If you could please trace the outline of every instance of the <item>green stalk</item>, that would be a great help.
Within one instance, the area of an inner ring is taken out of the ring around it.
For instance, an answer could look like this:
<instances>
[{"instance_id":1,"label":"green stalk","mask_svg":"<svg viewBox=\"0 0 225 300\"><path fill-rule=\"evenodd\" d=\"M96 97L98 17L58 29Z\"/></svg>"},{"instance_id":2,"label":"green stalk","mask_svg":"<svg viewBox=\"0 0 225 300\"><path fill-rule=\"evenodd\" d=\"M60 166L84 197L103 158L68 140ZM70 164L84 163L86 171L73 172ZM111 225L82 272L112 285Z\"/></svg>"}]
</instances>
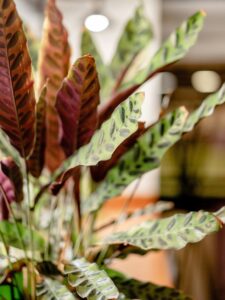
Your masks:
<instances>
[{"instance_id":1,"label":"green stalk","mask_svg":"<svg viewBox=\"0 0 225 300\"><path fill-rule=\"evenodd\" d=\"M142 177L140 177L137 181L130 195L126 200L126 201L121 209L121 210L118 216L117 221L114 225L113 228L112 233L116 232L121 216L127 209L134 196L136 191L141 183ZM109 248L109 245L103 247L98 258L97 263L99 266L102 263Z\"/></svg>"},{"instance_id":2,"label":"green stalk","mask_svg":"<svg viewBox=\"0 0 225 300\"><path fill-rule=\"evenodd\" d=\"M4 190L0 184L0 192L2 193L4 201L8 210L11 215L16 227L18 238L19 242L20 240L21 248L23 249L25 257L28 263L28 257L25 245L23 241L21 232L17 221L14 213L13 210L10 205L6 194Z\"/></svg>"},{"instance_id":3,"label":"green stalk","mask_svg":"<svg viewBox=\"0 0 225 300\"><path fill-rule=\"evenodd\" d=\"M24 159L25 165L25 178L26 182L27 202L27 206L26 204L27 212L27 224L29 228L30 238L30 242L31 258L31 262L27 264L28 274L30 274L30 281L31 299L34 300L36 299L36 282L34 264L33 265L34 257L34 250L33 237L32 228L33 222L32 217L31 206L31 202L29 182L29 172L26 159Z\"/></svg>"}]
</instances>

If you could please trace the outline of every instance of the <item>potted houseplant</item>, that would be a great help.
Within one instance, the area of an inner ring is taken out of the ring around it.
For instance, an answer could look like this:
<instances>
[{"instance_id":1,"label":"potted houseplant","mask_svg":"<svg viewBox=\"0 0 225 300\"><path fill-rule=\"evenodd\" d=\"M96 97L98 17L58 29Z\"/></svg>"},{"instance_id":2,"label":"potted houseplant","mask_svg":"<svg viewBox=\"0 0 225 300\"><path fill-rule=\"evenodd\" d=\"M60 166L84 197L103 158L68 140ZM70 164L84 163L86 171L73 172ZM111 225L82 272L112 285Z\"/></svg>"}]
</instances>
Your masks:
<instances>
[{"instance_id":1,"label":"potted houseplant","mask_svg":"<svg viewBox=\"0 0 225 300\"><path fill-rule=\"evenodd\" d=\"M205 16L204 12L197 12L175 30L144 68L127 78L127 73L134 59L152 38L151 26L144 15L142 6L138 7L133 18L127 24L119 42L117 50L110 66L104 65L88 31L84 31L82 38L82 47L83 55L70 66L70 51L67 32L63 24L61 15L54 0L48 0L46 10L43 37L39 53L38 82L34 87L30 57L22 24L13 0L0 0L1 25L0 30L0 139L1 159L0 182L0 202L1 278L0 291L1 299L179 299L189 299L180 291L128 278L124 275L107 267L113 258L126 258L131 252L142 255L151 250L166 249L179 249L190 243L199 241L207 235L220 229L223 223L224 215L223 207L219 212L211 213L202 211L173 215L167 218L147 221L125 232L115 232L100 240L96 235L96 220L99 210L107 200L120 194L127 185L146 172L158 167L165 152L186 132L190 131L200 119L211 114L215 106L225 102L224 86L217 92L207 97L200 107L190 114L182 107L166 115L161 116L157 122L149 127L139 122L144 94L136 91L142 84L184 56L196 40L202 28ZM139 214L149 214L169 209L170 203L155 203L134 214L126 214L127 219ZM98 181L98 185L92 183Z\"/></svg>"}]
</instances>

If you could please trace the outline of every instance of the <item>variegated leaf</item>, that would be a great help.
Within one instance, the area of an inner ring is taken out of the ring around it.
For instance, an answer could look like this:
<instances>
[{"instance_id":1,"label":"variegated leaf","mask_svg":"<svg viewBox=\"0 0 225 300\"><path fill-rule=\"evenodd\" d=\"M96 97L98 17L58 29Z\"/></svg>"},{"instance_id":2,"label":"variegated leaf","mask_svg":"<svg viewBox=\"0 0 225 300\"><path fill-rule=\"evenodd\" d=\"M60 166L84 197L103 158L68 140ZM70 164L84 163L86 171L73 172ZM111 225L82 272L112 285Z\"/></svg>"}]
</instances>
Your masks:
<instances>
[{"instance_id":1,"label":"variegated leaf","mask_svg":"<svg viewBox=\"0 0 225 300\"><path fill-rule=\"evenodd\" d=\"M168 210L170 210L172 209L174 205L173 202L163 201L157 201L156 203L152 203L147 205L142 208L138 209L133 212L125 212L120 215L119 218L113 220L108 223L104 224L96 229L95 232L96 232L105 228L109 226L111 226L115 224L121 224L125 222L130 219L137 218L143 216L149 215L150 216L154 214L158 214Z\"/></svg>"},{"instance_id":2,"label":"variegated leaf","mask_svg":"<svg viewBox=\"0 0 225 300\"><path fill-rule=\"evenodd\" d=\"M91 54L94 58L96 62L97 69L101 88L102 98L104 98L104 96L109 95L109 91L110 91L113 85L113 83L111 73L109 68L105 65L101 56L90 33L87 29L84 29L81 38L81 51L82 55L84 55Z\"/></svg>"},{"instance_id":3,"label":"variegated leaf","mask_svg":"<svg viewBox=\"0 0 225 300\"><path fill-rule=\"evenodd\" d=\"M105 244L119 244L132 245L140 248L144 250L159 249L180 249L184 247L189 243L194 243L199 241L209 234L218 231L221 227L221 222L211 213L200 211L198 212L192 212L185 214L177 214L167 218L148 221L136 226L125 232L117 232L106 238L103 242Z\"/></svg>"},{"instance_id":4,"label":"variegated leaf","mask_svg":"<svg viewBox=\"0 0 225 300\"><path fill-rule=\"evenodd\" d=\"M0 221L0 230L4 237L5 241L8 246L11 246L23 250L25 246L28 250L30 243L30 229L20 223L15 224L7 221ZM43 252L45 248L45 242L42 236L37 232L33 230L32 229L33 245L35 250L38 251ZM20 240L18 237L18 230L20 234ZM1 234L0 236L0 241L1 239Z\"/></svg>"},{"instance_id":5,"label":"variegated leaf","mask_svg":"<svg viewBox=\"0 0 225 300\"><path fill-rule=\"evenodd\" d=\"M96 165L100 161L109 159L112 155L115 150L127 137L131 135L137 130L138 126L138 120L141 115L141 105L144 97L144 93L136 93L129 98L120 105L116 109L112 114L111 118L103 124L101 128L95 132L95 133L88 144L78 149L78 151L73 155L66 160L64 162L57 172L54 176L56 177L62 173L63 173L55 184L54 183L53 192L57 190L73 173L75 168L79 166L89 166Z\"/></svg>"},{"instance_id":6,"label":"variegated leaf","mask_svg":"<svg viewBox=\"0 0 225 300\"><path fill-rule=\"evenodd\" d=\"M197 38L199 33L202 29L205 17L205 13L201 11L193 15L172 33L162 46L156 53L151 60L144 69L140 70L133 78L128 80L128 78L124 77L124 84L121 85L121 89L122 91L113 95L111 99L102 104L99 110L99 122L100 126L107 118L109 118L112 110L133 93L144 83L158 73L166 69L167 66L175 62L185 56L190 48L195 44Z\"/></svg>"},{"instance_id":7,"label":"variegated leaf","mask_svg":"<svg viewBox=\"0 0 225 300\"><path fill-rule=\"evenodd\" d=\"M39 72L39 90L40 92L47 79L49 80L47 94L47 111L46 115L47 121L47 140L45 158L46 164L50 171L56 170L64 159L64 152L59 143L60 133L60 126L57 112L55 108L56 96L63 80L67 75L69 66L70 56L70 52L68 42L68 34L62 22L62 16L56 5L55 0L48 0L45 15L43 35L40 52L41 53L39 61L38 74Z\"/></svg>"},{"instance_id":8,"label":"variegated leaf","mask_svg":"<svg viewBox=\"0 0 225 300\"><path fill-rule=\"evenodd\" d=\"M37 284L36 289L37 300L72 300L79 299L69 291L66 286L60 283L59 281L50 279L51 278L45 278L41 283Z\"/></svg>"},{"instance_id":9,"label":"variegated leaf","mask_svg":"<svg viewBox=\"0 0 225 300\"><path fill-rule=\"evenodd\" d=\"M74 151L89 142L97 126L97 107L99 103L99 92L100 88L94 59L91 55L87 55L80 58L75 62L70 71L67 78L64 81L57 95L56 107L61 120L63 133L62 136L62 146L67 156L72 155Z\"/></svg>"},{"instance_id":10,"label":"variegated leaf","mask_svg":"<svg viewBox=\"0 0 225 300\"><path fill-rule=\"evenodd\" d=\"M83 203L83 213L87 213L95 211L107 200L120 194L124 190L126 186L146 172L158 167L161 159L167 150L176 142L180 139L186 119L187 113L184 108L181 108L169 114L163 118L138 139L134 145L128 152L123 155L116 166L110 170L105 179L98 187L96 191L85 201Z\"/></svg>"},{"instance_id":11,"label":"variegated leaf","mask_svg":"<svg viewBox=\"0 0 225 300\"><path fill-rule=\"evenodd\" d=\"M132 148L136 141L138 137L140 137L146 130L144 122L140 122L137 131L126 139L114 152L112 156L109 160L99 162L97 165L90 168L91 172L92 179L97 182L98 182L105 178L106 175L109 170L113 168L125 152L126 153L131 148Z\"/></svg>"},{"instance_id":12,"label":"variegated leaf","mask_svg":"<svg viewBox=\"0 0 225 300\"><path fill-rule=\"evenodd\" d=\"M153 72L156 72L168 65L177 61L186 55L188 51L195 43L197 39L199 32L202 30L206 14L202 11L199 11L189 18L184 22L172 33L155 54L149 63L147 67L138 72L135 76L129 83L124 85L124 87L130 86L134 84L142 84L150 77Z\"/></svg>"},{"instance_id":13,"label":"variegated leaf","mask_svg":"<svg viewBox=\"0 0 225 300\"><path fill-rule=\"evenodd\" d=\"M9 157L10 158L5 158L1 160L0 165L1 163L1 171L8 177L12 184L14 189L15 199L16 202L21 202L23 199L23 178L20 169L13 160L13 159Z\"/></svg>"},{"instance_id":14,"label":"variegated leaf","mask_svg":"<svg viewBox=\"0 0 225 300\"><path fill-rule=\"evenodd\" d=\"M148 282L142 282L138 280L126 278L123 274L117 271L110 269L106 269L106 271L115 284L119 290L121 294L122 299L127 300L131 299L152 300L191 300L191 298L185 295L180 291L169 287L156 285L152 283Z\"/></svg>"},{"instance_id":15,"label":"variegated leaf","mask_svg":"<svg viewBox=\"0 0 225 300\"><path fill-rule=\"evenodd\" d=\"M28 168L30 172L34 177L38 178L41 174L42 170L44 166L45 151L46 141L46 104L47 86L44 86L36 106L36 126L35 130L36 134L35 139L35 143L33 148L32 153L28 160Z\"/></svg>"},{"instance_id":16,"label":"variegated leaf","mask_svg":"<svg viewBox=\"0 0 225 300\"><path fill-rule=\"evenodd\" d=\"M119 295L118 291L116 287L105 271L99 269L97 264L88 262L83 258L77 259L71 262L70 264L65 266L64 272L68 277L68 281L71 286L76 288L77 294L82 298L86 298L89 300L98 300L117 299Z\"/></svg>"},{"instance_id":17,"label":"variegated leaf","mask_svg":"<svg viewBox=\"0 0 225 300\"><path fill-rule=\"evenodd\" d=\"M18 15L14 2L11 0L0 1L0 8L1 12L0 19L0 71L1 75L0 86L0 126L9 137L11 143L19 152L22 157L27 157L30 153L33 146L34 138L35 108L35 103L32 76L31 73L31 62L27 47L27 42L23 31L21 19Z\"/></svg>"},{"instance_id":18,"label":"variegated leaf","mask_svg":"<svg viewBox=\"0 0 225 300\"><path fill-rule=\"evenodd\" d=\"M115 79L127 70L132 62L139 52L143 50L151 41L153 37L152 26L150 22L149 18L145 17L143 4L137 7L137 8L133 17L128 21L120 38L114 55L111 63L110 68Z\"/></svg>"},{"instance_id":19,"label":"variegated leaf","mask_svg":"<svg viewBox=\"0 0 225 300\"><path fill-rule=\"evenodd\" d=\"M223 85L220 89L220 90L208 96L197 109L192 112L189 116L184 127L184 132L190 132L199 121L204 118L213 114L214 111L216 106L223 104L225 101L225 84L223 84Z\"/></svg>"},{"instance_id":20,"label":"variegated leaf","mask_svg":"<svg viewBox=\"0 0 225 300\"><path fill-rule=\"evenodd\" d=\"M221 209L214 213L214 214L221 222L225 224L225 207L224 205Z\"/></svg>"}]
</instances>

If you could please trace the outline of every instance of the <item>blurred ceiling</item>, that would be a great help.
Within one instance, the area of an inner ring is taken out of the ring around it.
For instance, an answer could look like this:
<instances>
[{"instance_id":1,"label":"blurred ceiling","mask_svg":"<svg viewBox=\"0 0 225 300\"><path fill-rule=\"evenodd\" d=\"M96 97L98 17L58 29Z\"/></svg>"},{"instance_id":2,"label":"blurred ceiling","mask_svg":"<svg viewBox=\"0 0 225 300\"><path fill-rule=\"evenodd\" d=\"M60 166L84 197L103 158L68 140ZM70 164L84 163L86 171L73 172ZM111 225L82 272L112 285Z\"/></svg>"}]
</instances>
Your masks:
<instances>
[{"instance_id":1,"label":"blurred ceiling","mask_svg":"<svg viewBox=\"0 0 225 300\"><path fill-rule=\"evenodd\" d=\"M197 43L191 50L184 60L181 61L184 63L196 63L201 64L224 63L225 61L225 0L164 0L162 4L162 18L163 38L167 37L172 30L178 26L184 20L198 10L203 10L207 13L207 17L205 23L204 29L201 33Z\"/></svg>"},{"instance_id":2,"label":"blurred ceiling","mask_svg":"<svg viewBox=\"0 0 225 300\"><path fill-rule=\"evenodd\" d=\"M198 10L203 9L207 14L207 16L204 28L196 45L191 50L182 63L187 64L192 63L202 64L225 63L225 0L152 0L158 3L162 2L162 37L164 39L184 20ZM80 21L81 23L85 15L99 7L105 10L109 18L115 19L114 27L119 20L124 18L124 11L129 10L131 4L137 3L137 0L124 1L110 0L57 0L60 7L67 13L71 12L71 5L79 15ZM38 28L40 33L42 21L44 5L47 0L16 0L18 6L29 11L26 15L28 19L32 13L34 28Z\"/></svg>"}]
</instances>

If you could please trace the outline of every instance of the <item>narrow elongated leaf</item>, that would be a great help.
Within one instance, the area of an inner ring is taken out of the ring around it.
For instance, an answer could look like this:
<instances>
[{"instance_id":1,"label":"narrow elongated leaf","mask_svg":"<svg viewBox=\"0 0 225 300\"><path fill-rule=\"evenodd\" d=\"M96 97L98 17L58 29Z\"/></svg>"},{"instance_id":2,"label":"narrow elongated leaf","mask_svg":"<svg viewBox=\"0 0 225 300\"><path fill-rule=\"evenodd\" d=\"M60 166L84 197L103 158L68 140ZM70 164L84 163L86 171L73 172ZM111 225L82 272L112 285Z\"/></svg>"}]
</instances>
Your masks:
<instances>
[{"instance_id":1,"label":"narrow elongated leaf","mask_svg":"<svg viewBox=\"0 0 225 300\"><path fill-rule=\"evenodd\" d=\"M120 298L126 300L130 299L153 300L191 300L191 298L185 295L180 291L173 288L163 286L159 286L149 282L142 282L135 279L131 279L127 278L121 273L117 271L109 269L105 269L107 273L114 282L122 295L124 295L124 298Z\"/></svg>"},{"instance_id":2,"label":"narrow elongated leaf","mask_svg":"<svg viewBox=\"0 0 225 300\"><path fill-rule=\"evenodd\" d=\"M6 202L10 205L11 203L15 201L15 190L13 185L9 178L1 171L0 172L0 220L7 220L9 217L9 211Z\"/></svg>"},{"instance_id":3,"label":"narrow elongated leaf","mask_svg":"<svg viewBox=\"0 0 225 300\"><path fill-rule=\"evenodd\" d=\"M37 285L36 293L37 297L38 300L70 300L79 299L73 295L66 287L66 286L62 284L56 280L53 280L49 278L45 278L41 283Z\"/></svg>"},{"instance_id":4,"label":"narrow elongated leaf","mask_svg":"<svg viewBox=\"0 0 225 300\"><path fill-rule=\"evenodd\" d=\"M116 78L127 69L138 53L150 43L153 37L152 26L149 19L144 14L144 9L143 5L137 6L137 8L133 17L128 21L120 38L114 56L110 65L114 78Z\"/></svg>"},{"instance_id":5,"label":"narrow elongated leaf","mask_svg":"<svg viewBox=\"0 0 225 300\"><path fill-rule=\"evenodd\" d=\"M27 157L32 149L34 140L35 104L33 85L31 73L31 62L27 47L27 42L22 27L22 23L16 10L14 2L11 0L0 2L1 15L0 16L0 72L1 76L0 85L0 126L9 137L11 144L18 150L22 157Z\"/></svg>"},{"instance_id":6,"label":"narrow elongated leaf","mask_svg":"<svg viewBox=\"0 0 225 300\"><path fill-rule=\"evenodd\" d=\"M128 85L139 84L143 84L149 77L152 73L157 71L166 66L177 61L186 55L188 51L195 43L197 39L199 32L202 30L204 21L206 15L203 11L199 11L192 16L184 22L172 33L155 54L149 63L147 67L137 73L135 77L131 81Z\"/></svg>"},{"instance_id":7,"label":"narrow elongated leaf","mask_svg":"<svg viewBox=\"0 0 225 300\"><path fill-rule=\"evenodd\" d=\"M223 207L218 211L213 214L218 218L219 218L219 221L220 219L222 223L225 223L225 206Z\"/></svg>"},{"instance_id":8,"label":"narrow elongated leaf","mask_svg":"<svg viewBox=\"0 0 225 300\"><path fill-rule=\"evenodd\" d=\"M126 139L115 151L110 159L106 161L102 161L100 162L95 166L91 167L91 175L93 180L97 182L101 181L106 175L108 171L114 167L119 160L121 156L132 148L136 141L138 137L140 137L146 130L144 123L140 122L137 131Z\"/></svg>"},{"instance_id":9,"label":"narrow elongated leaf","mask_svg":"<svg viewBox=\"0 0 225 300\"><path fill-rule=\"evenodd\" d=\"M156 53L151 60L144 69L140 70L128 83L126 77L124 79L124 84L121 85L121 92L117 93L110 99L104 103L103 103L99 112L99 126L110 116L112 109L113 109L138 89L141 85L154 76L158 73L165 70L167 66L177 61L186 55L189 50L195 43L199 33L202 29L205 17L205 13L201 11L193 15L172 33L162 46Z\"/></svg>"},{"instance_id":10,"label":"narrow elongated leaf","mask_svg":"<svg viewBox=\"0 0 225 300\"><path fill-rule=\"evenodd\" d=\"M34 147L31 155L29 158L28 163L28 167L30 172L34 177L38 178L41 174L41 172L44 166L45 151L46 141L46 104L47 86L44 86L44 87L39 98L39 100L36 106L36 126L35 130L36 134Z\"/></svg>"},{"instance_id":11,"label":"narrow elongated leaf","mask_svg":"<svg viewBox=\"0 0 225 300\"><path fill-rule=\"evenodd\" d=\"M134 145L128 152L123 155L116 166L110 170L105 179L98 187L96 191L85 201L83 203L83 213L88 213L96 210L107 200L120 194L124 190L126 186L146 172L158 167L161 159L165 153L173 144L179 140L183 131L183 127L186 120L187 114L185 108L181 108L169 114L157 123L138 139Z\"/></svg>"},{"instance_id":12,"label":"narrow elongated leaf","mask_svg":"<svg viewBox=\"0 0 225 300\"><path fill-rule=\"evenodd\" d=\"M20 169L13 160L12 158L5 158L1 160L1 169L4 174L8 177L12 184L14 189L15 197L15 201L17 202L21 202L23 199L23 178Z\"/></svg>"},{"instance_id":13,"label":"narrow elongated leaf","mask_svg":"<svg viewBox=\"0 0 225 300\"><path fill-rule=\"evenodd\" d=\"M194 243L199 241L209 234L218 231L221 227L221 223L213 214L206 212L201 211L197 212L191 212L187 214L179 214L166 218L146 222L134 227L128 231L115 233L105 239L104 243L109 244L119 244L132 245L140 248L144 250L159 249L180 249L184 247L189 243Z\"/></svg>"},{"instance_id":14,"label":"narrow elongated leaf","mask_svg":"<svg viewBox=\"0 0 225 300\"><path fill-rule=\"evenodd\" d=\"M38 61L38 56L40 45L40 41L34 34L30 29L28 26L23 26L24 28L25 34L27 38L29 51L31 56L32 64L33 67L36 72Z\"/></svg>"},{"instance_id":15,"label":"narrow elongated leaf","mask_svg":"<svg viewBox=\"0 0 225 300\"><path fill-rule=\"evenodd\" d=\"M184 127L184 132L190 132L199 121L204 118L213 114L214 111L216 106L223 104L225 101L225 84L223 84L219 91L216 92L208 96L202 103L199 107L190 114Z\"/></svg>"},{"instance_id":16,"label":"narrow elongated leaf","mask_svg":"<svg viewBox=\"0 0 225 300\"><path fill-rule=\"evenodd\" d=\"M57 190L67 179L69 177L73 174L74 170L77 166L87 166L96 165L100 161L109 159L112 155L115 150L127 137L131 135L137 130L138 126L138 120L141 114L141 105L144 97L144 93L136 93L129 98L120 105L112 114L111 118L103 124L101 128L95 132L95 133L88 144L78 149L78 151L73 155L66 160L64 162L60 168L55 176L62 174L53 188L53 192Z\"/></svg>"},{"instance_id":17,"label":"narrow elongated leaf","mask_svg":"<svg viewBox=\"0 0 225 300\"><path fill-rule=\"evenodd\" d=\"M151 216L151 215L161 213L165 211L170 210L172 209L174 205L173 202L159 201L155 202L157 203L153 203L149 204L142 208L138 209L133 212L125 212L119 216L119 218L113 220L97 228L95 231L96 232L105 228L109 226L111 226L115 224L121 224L125 222L130 219L137 218L139 217L148 215Z\"/></svg>"},{"instance_id":18,"label":"narrow elongated leaf","mask_svg":"<svg viewBox=\"0 0 225 300\"><path fill-rule=\"evenodd\" d=\"M113 299L117 299L119 295L118 291L116 287L105 271L100 270L96 264L87 262L84 258L77 259L72 261L70 265L66 265L64 271L68 277L68 281L71 286L76 287L76 290L79 296L83 298L87 298L89 300Z\"/></svg>"},{"instance_id":19,"label":"narrow elongated leaf","mask_svg":"<svg viewBox=\"0 0 225 300\"><path fill-rule=\"evenodd\" d=\"M97 126L97 107L99 103L99 91L100 87L96 70L94 58L89 54L78 59L72 67L67 77L64 81L62 87L61 87L57 96L56 107L60 117L63 131L62 140L62 146L67 156L70 156L77 149L89 142Z\"/></svg>"},{"instance_id":20,"label":"narrow elongated leaf","mask_svg":"<svg viewBox=\"0 0 225 300\"><path fill-rule=\"evenodd\" d=\"M39 63L39 77L40 81L39 86L39 90L41 90L47 79L49 80L47 94L47 135L46 154L45 161L50 171L53 171L60 165L64 158L64 153L59 143L60 131L60 126L57 112L55 108L56 96L63 80L67 75L68 71L70 56L68 41L68 36L65 28L62 22L62 16L55 4L55 0L48 0L45 17L43 36L40 52L41 53Z\"/></svg>"},{"instance_id":21,"label":"narrow elongated leaf","mask_svg":"<svg viewBox=\"0 0 225 300\"><path fill-rule=\"evenodd\" d=\"M96 63L97 69L99 75L99 79L101 88L101 92L104 96L109 94L110 89L113 85L111 73L109 69L104 63L102 58L89 31L85 28L82 33L81 40L81 51L82 55L84 55L91 54L94 58Z\"/></svg>"},{"instance_id":22,"label":"narrow elongated leaf","mask_svg":"<svg viewBox=\"0 0 225 300\"><path fill-rule=\"evenodd\" d=\"M0 230L1 232L4 236L5 241L8 246L10 246L24 250L23 249L21 244L21 240L18 237L18 229L21 235L21 238L24 246L25 245L29 250L30 240L30 229L19 223L17 224L19 228L17 228L15 224L7 221L1 221L0 224ZM45 243L43 238L36 231L32 230L33 242L34 248L36 251L40 251L43 252L45 248ZM1 237L0 235L0 239L1 241Z\"/></svg>"}]
</instances>

